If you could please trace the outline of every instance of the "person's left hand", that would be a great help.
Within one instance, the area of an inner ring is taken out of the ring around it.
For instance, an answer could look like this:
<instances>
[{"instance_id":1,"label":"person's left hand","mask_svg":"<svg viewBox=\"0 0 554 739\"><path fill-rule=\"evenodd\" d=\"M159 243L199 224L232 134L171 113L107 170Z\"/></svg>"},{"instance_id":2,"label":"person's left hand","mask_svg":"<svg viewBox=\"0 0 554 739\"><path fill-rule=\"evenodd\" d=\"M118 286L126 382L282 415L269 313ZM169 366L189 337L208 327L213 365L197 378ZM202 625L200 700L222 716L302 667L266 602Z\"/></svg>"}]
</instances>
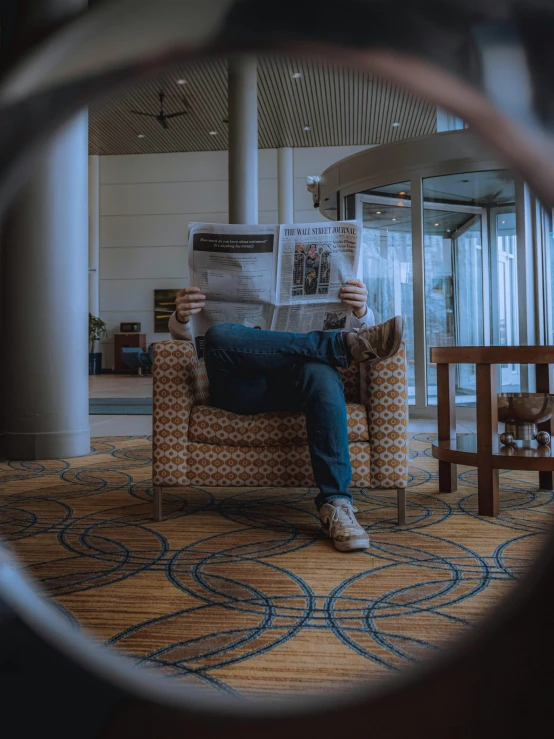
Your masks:
<instances>
[{"instance_id":1,"label":"person's left hand","mask_svg":"<svg viewBox=\"0 0 554 739\"><path fill-rule=\"evenodd\" d=\"M342 302L352 308L354 315L359 319L366 315L367 309L367 302L368 292L364 284L361 280L350 280L340 289L340 298Z\"/></svg>"}]
</instances>

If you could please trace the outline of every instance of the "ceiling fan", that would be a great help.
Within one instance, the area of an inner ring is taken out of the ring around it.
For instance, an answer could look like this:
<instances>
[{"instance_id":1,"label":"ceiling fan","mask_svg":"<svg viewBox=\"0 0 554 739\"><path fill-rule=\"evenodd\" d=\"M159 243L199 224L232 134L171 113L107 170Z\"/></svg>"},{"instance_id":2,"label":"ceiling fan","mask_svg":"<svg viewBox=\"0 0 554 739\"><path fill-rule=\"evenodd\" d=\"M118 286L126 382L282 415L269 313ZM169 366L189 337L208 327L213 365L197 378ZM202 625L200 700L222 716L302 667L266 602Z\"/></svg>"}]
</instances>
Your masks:
<instances>
[{"instance_id":1,"label":"ceiling fan","mask_svg":"<svg viewBox=\"0 0 554 739\"><path fill-rule=\"evenodd\" d=\"M163 91L159 91L159 100L160 108L158 114L145 112L136 110L130 110L131 113L142 116L155 118L166 131L169 127L167 121L174 118L189 114L188 110L181 111L167 114L164 111L164 100L165 96Z\"/></svg>"}]
</instances>

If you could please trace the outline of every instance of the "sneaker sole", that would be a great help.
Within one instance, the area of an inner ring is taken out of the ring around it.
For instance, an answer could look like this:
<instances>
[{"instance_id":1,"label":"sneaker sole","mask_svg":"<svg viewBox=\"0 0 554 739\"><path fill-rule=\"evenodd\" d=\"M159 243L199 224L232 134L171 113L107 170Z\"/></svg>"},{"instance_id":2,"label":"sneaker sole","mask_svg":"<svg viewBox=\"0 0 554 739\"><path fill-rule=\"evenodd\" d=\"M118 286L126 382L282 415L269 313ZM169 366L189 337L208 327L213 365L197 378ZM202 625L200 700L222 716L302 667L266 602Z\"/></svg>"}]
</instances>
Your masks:
<instances>
[{"instance_id":1,"label":"sneaker sole","mask_svg":"<svg viewBox=\"0 0 554 739\"><path fill-rule=\"evenodd\" d=\"M340 542L333 540L333 543L336 549L341 552L349 552L365 550L369 549L369 539L356 539L351 541L345 542Z\"/></svg>"},{"instance_id":2,"label":"sneaker sole","mask_svg":"<svg viewBox=\"0 0 554 739\"><path fill-rule=\"evenodd\" d=\"M369 537L361 537L347 541L342 542L336 541L331 537L329 531L328 531L322 527L322 531L326 537L332 540L335 547L338 551L345 552L365 550L368 549L370 544Z\"/></svg>"}]
</instances>

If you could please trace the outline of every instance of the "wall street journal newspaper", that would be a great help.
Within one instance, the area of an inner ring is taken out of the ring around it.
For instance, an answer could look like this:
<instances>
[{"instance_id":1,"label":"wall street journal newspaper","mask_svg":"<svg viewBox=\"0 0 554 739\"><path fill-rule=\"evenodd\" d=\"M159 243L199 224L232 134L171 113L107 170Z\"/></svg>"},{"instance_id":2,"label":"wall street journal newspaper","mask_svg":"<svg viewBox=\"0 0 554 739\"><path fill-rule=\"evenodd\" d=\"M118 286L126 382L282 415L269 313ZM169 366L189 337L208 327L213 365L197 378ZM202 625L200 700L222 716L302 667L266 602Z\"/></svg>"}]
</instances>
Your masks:
<instances>
[{"instance_id":1,"label":"wall street journal newspaper","mask_svg":"<svg viewBox=\"0 0 554 739\"><path fill-rule=\"evenodd\" d=\"M303 332L344 328L350 311L339 299L339 291L346 281L358 277L361 266L361 228L354 222L334 222L330 223L283 225L231 225L195 223L189 225L188 255L191 284L199 287L207 297L205 310L193 318L193 331L199 357L203 356L204 335L210 326L219 323L232 323L272 330Z\"/></svg>"}]
</instances>

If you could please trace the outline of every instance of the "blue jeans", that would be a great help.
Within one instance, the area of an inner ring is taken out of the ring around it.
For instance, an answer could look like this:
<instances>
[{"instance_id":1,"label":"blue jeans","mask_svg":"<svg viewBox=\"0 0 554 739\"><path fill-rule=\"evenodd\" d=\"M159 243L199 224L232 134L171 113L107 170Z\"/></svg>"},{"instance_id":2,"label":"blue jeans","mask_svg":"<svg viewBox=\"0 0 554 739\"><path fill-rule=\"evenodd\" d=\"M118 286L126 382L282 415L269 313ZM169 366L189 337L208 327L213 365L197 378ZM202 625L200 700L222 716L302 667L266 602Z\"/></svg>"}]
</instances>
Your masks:
<instances>
[{"instance_id":1,"label":"blue jeans","mask_svg":"<svg viewBox=\"0 0 554 739\"><path fill-rule=\"evenodd\" d=\"M315 500L318 508L338 497L353 498L348 490L352 475L349 455L346 407L342 380L336 367L349 367L348 351L341 331L316 331L306 334L257 330L233 324L219 324L209 329L205 337L204 354L210 386L210 401L212 405L239 414L257 414L273 411L301 412L305 414L310 455L315 480L320 492Z\"/></svg>"}]
</instances>

